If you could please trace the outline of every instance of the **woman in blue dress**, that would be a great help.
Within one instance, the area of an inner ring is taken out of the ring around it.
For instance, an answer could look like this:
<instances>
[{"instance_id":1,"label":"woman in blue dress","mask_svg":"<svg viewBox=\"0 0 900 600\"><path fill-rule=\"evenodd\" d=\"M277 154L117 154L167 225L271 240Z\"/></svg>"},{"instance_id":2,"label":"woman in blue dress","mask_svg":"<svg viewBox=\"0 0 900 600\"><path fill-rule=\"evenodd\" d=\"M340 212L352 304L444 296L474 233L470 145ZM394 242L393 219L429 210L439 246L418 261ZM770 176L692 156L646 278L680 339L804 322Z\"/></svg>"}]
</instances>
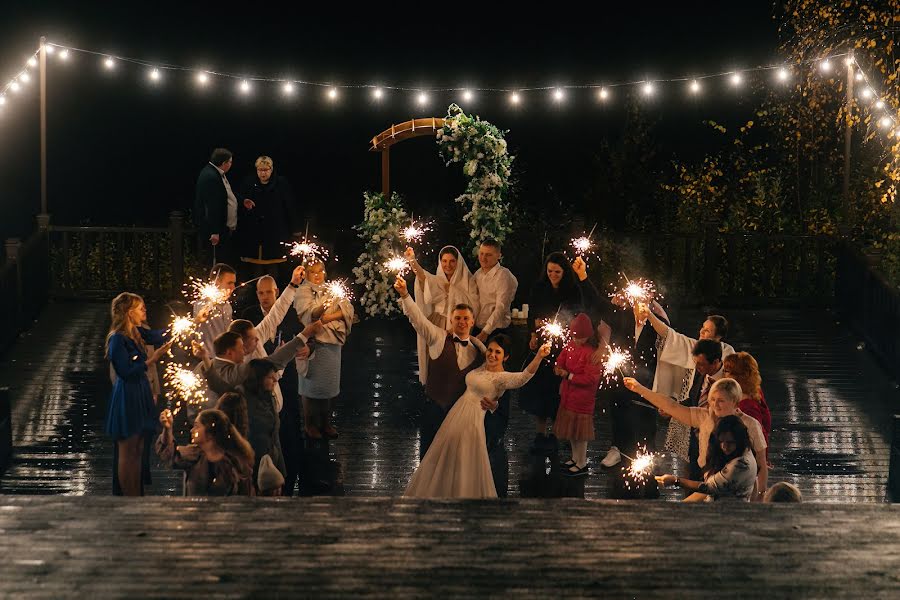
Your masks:
<instances>
[{"instance_id":1,"label":"woman in blue dress","mask_svg":"<svg viewBox=\"0 0 900 600\"><path fill-rule=\"evenodd\" d=\"M163 330L150 330L141 326L146 320L146 307L142 297L124 291L111 302L111 325L106 341L106 355L112 366L115 376L109 405L105 431L116 442L116 475L122 495L138 496L143 494L142 462L144 441L147 432L155 432L158 414L147 374L148 367L155 368L156 364L169 349L171 342L166 343L163 337ZM157 348L151 355L147 355L147 344Z\"/></svg>"}]
</instances>

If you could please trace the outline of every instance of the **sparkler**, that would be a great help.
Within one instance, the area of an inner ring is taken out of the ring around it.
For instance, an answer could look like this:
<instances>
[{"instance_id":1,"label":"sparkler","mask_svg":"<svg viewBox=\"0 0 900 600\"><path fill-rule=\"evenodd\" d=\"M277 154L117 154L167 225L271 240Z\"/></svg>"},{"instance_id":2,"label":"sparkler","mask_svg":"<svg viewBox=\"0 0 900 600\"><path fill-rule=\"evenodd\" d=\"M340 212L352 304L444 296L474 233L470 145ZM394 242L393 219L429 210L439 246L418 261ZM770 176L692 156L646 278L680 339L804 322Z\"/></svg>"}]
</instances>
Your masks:
<instances>
[{"instance_id":1,"label":"sparkler","mask_svg":"<svg viewBox=\"0 0 900 600\"><path fill-rule=\"evenodd\" d=\"M632 481L635 486L640 486L644 484L652 471L656 455L647 451L645 447L639 447L633 458L623 454L623 456L631 461L629 468L623 467L625 476L624 480L626 487L632 488Z\"/></svg>"},{"instance_id":2,"label":"sparkler","mask_svg":"<svg viewBox=\"0 0 900 600\"><path fill-rule=\"evenodd\" d=\"M567 325L561 323L555 318L546 322L538 329L538 333L542 340L550 342L552 347L561 347L568 343L571 336Z\"/></svg>"},{"instance_id":3,"label":"sparkler","mask_svg":"<svg viewBox=\"0 0 900 600\"><path fill-rule=\"evenodd\" d=\"M612 381L617 371L625 378L623 367L632 367L632 358L630 352L614 346L607 345L609 352L604 365L604 378L608 383Z\"/></svg>"},{"instance_id":4,"label":"sparkler","mask_svg":"<svg viewBox=\"0 0 900 600\"><path fill-rule=\"evenodd\" d=\"M305 236L302 240L297 242L283 243L289 250L290 255L300 257L303 264L311 264L317 262L326 262L328 255L328 250Z\"/></svg>"},{"instance_id":5,"label":"sparkler","mask_svg":"<svg viewBox=\"0 0 900 600\"><path fill-rule=\"evenodd\" d=\"M188 288L186 295L195 302L200 302L206 305L215 305L224 303L228 297L228 292L219 288L212 282L207 281L191 277L186 285Z\"/></svg>"},{"instance_id":6,"label":"sparkler","mask_svg":"<svg viewBox=\"0 0 900 600\"><path fill-rule=\"evenodd\" d=\"M630 280L624 273L621 274L626 281L626 285L621 289L614 293L613 296L622 302L633 306L638 303L649 304L655 299L658 294L655 285L652 281L645 279Z\"/></svg>"},{"instance_id":7,"label":"sparkler","mask_svg":"<svg viewBox=\"0 0 900 600\"><path fill-rule=\"evenodd\" d=\"M383 263L383 266L386 270L395 274L399 277L405 276L411 268L409 262L405 257L395 254L388 260Z\"/></svg>"},{"instance_id":8,"label":"sparkler","mask_svg":"<svg viewBox=\"0 0 900 600\"><path fill-rule=\"evenodd\" d=\"M418 222L412 219L410 225L405 228L401 231L401 235L409 244L421 242L425 233L431 230L431 222Z\"/></svg>"},{"instance_id":9,"label":"sparkler","mask_svg":"<svg viewBox=\"0 0 900 600\"><path fill-rule=\"evenodd\" d=\"M592 253L593 245L591 238L596 227L596 223L587 236L583 236L571 239L571 246L576 250L576 255L580 256L584 256Z\"/></svg>"},{"instance_id":10,"label":"sparkler","mask_svg":"<svg viewBox=\"0 0 900 600\"><path fill-rule=\"evenodd\" d=\"M328 307L335 303L338 303L344 300L352 301L353 295L346 281L347 280L335 280L329 282L326 286L326 294L324 306Z\"/></svg>"},{"instance_id":11,"label":"sparkler","mask_svg":"<svg viewBox=\"0 0 900 600\"><path fill-rule=\"evenodd\" d=\"M166 364L164 375L164 382L179 396L172 414L176 414L185 404L200 406L206 402L205 390L206 386L202 378L192 370L183 365L173 362Z\"/></svg>"},{"instance_id":12,"label":"sparkler","mask_svg":"<svg viewBox=\"0 0 900 600\"><path fill-rule=\"evenodd\" d=\"M183 316L173 315L173 320L168 329L173 343L188 342L193 339L201 339L202 333L197 329L197 325L191 317Z\"/></svg>"}]
</instances>

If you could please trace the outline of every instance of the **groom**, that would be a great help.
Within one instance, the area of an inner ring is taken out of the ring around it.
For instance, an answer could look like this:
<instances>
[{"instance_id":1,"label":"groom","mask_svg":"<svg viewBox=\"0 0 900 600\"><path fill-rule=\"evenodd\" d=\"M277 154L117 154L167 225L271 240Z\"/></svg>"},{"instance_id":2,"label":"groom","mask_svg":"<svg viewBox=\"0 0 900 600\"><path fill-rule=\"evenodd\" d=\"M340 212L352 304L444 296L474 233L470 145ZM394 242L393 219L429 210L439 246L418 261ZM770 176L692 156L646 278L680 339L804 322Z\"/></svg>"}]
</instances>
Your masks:
<instances>
[{"instance_id":1,"label":"groom","mask_svg":"<svg viewBox=\"0 0 900 600\"><path fill-rule=\"evenodd\" d=\"M474 315L471 307L465 304L458 304L451 313L451 331L446 331L430 322L409 295L406 282L402 277L398 277L394 286L400 295L402 308L416 332L425 339L428 355L425 377L425 390L427 401L421 425L420 458L424 457L445 417L456 401L466 390L465 378L468 373L484 363L485 345L470 333L474 324ZM499 404L498 400L485 398L482 402L482 408L490 412L486 414L485 425L488 450L496 445L497 438L502 438L504 431L497 432L494 421L500 419L493 412ZM495 473L495 485L498 491L506 489L506 485L497 485Z\"/></svg>"}]
</instances>

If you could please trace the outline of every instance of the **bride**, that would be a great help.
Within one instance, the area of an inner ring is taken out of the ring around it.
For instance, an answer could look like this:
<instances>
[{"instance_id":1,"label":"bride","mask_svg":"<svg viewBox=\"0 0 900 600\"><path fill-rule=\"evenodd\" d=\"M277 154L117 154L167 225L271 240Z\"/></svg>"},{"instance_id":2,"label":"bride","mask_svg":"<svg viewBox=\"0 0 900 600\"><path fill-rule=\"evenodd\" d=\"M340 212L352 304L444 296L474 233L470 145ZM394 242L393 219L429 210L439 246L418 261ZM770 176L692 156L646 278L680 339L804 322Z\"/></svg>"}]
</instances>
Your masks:
<instances>
[{"instance_id":1,"label":"bride","mask_svg":"<svg viewBox=\"0 0 900 600\"><path fill-rule=\"evenodd\" d=\"M522 387L531 379L541 362L550 352L550 344L543 344L524 372L505 372L504 365L509 356L511 341L505 334L498 334L489 340L486 350L484 364L468 373L465 380L466 390L449 411L428 450L411 479L403 496L435 498L474 498L497 497L486 445L482 398L497 399L507 390Z\"/></svg>"}]
</instances>

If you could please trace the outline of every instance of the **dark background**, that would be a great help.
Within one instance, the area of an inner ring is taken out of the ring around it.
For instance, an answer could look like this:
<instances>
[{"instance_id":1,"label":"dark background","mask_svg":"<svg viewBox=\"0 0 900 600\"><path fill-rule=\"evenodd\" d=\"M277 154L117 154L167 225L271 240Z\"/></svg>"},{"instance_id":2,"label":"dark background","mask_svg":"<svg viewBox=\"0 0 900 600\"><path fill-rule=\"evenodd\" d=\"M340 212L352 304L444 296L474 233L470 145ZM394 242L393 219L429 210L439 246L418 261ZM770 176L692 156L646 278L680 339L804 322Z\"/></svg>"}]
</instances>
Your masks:
<instances>
[{"instance_id":1,"label":"dark background","mask_svg":"<svg viewBox=\"0 0 900 600\"><path fill-rule=\"evenodd\" d=\"M550 202L568 204L575 213L612 200L586 191L597 168L593 158L602 144L615 145L624 131L623 91L617 91L608 106L600 106L591 90L570 91L562 107L555 107L549 92L525 93L522 106L512 109L505 94L480 93L469 107L451 94L431 93L428 109L417 108L413 92L391 92L377 105L365 91L342 90L339 102L329 104L322 89L305 88L286 101L275 84L257 84L249 99L238 96L235 81L218 79L206 91L197 90L190 73L164 72L162 85L150 86L144 68L120 63L112 74L103 69L99 57L74 52L67 64L50 57L48 75L49 211L55 224L164 224L170 210L191 207L196 176L215 145L234 150L233 185L253 171L253 159L263 153L274 157L277 172L291 179L312 230L324 238L361 220L363 190L380 190L380 156L368 151L368 139L394 123L422 116L443 116L452 100L507 130L518 185L514 201L532 205ZM6 3L0 30L0 77L4 82L18 71L42 34L60 44L148 60L244 74L292 77L339 83L367 82L408 86L530 86L595 83L708 73L777 62L778 33L770 2L681 2L641 8L601 3L571 7L547 3L539 15L522 3L497 12L459 3L426 4L389 14L342 5L328 13L247 3L246 9L226 8L226 4L122 5ZM730 90L725 79L709 80L700 100L687 99L684 84L660 84L656 98L641 103L659 151L654 161L662 174L674 156L688 160L723 143L702 121L738 122L751 118L760 93ZM39 208L38 98L36 76L25 92L10 96L0 118L0 236L26 235ZM464 187L459 168L444 168L431 137L398 144L392 152L392 185L416 214L453 214L452 200Z\"/></svg>"}]
</instances>

